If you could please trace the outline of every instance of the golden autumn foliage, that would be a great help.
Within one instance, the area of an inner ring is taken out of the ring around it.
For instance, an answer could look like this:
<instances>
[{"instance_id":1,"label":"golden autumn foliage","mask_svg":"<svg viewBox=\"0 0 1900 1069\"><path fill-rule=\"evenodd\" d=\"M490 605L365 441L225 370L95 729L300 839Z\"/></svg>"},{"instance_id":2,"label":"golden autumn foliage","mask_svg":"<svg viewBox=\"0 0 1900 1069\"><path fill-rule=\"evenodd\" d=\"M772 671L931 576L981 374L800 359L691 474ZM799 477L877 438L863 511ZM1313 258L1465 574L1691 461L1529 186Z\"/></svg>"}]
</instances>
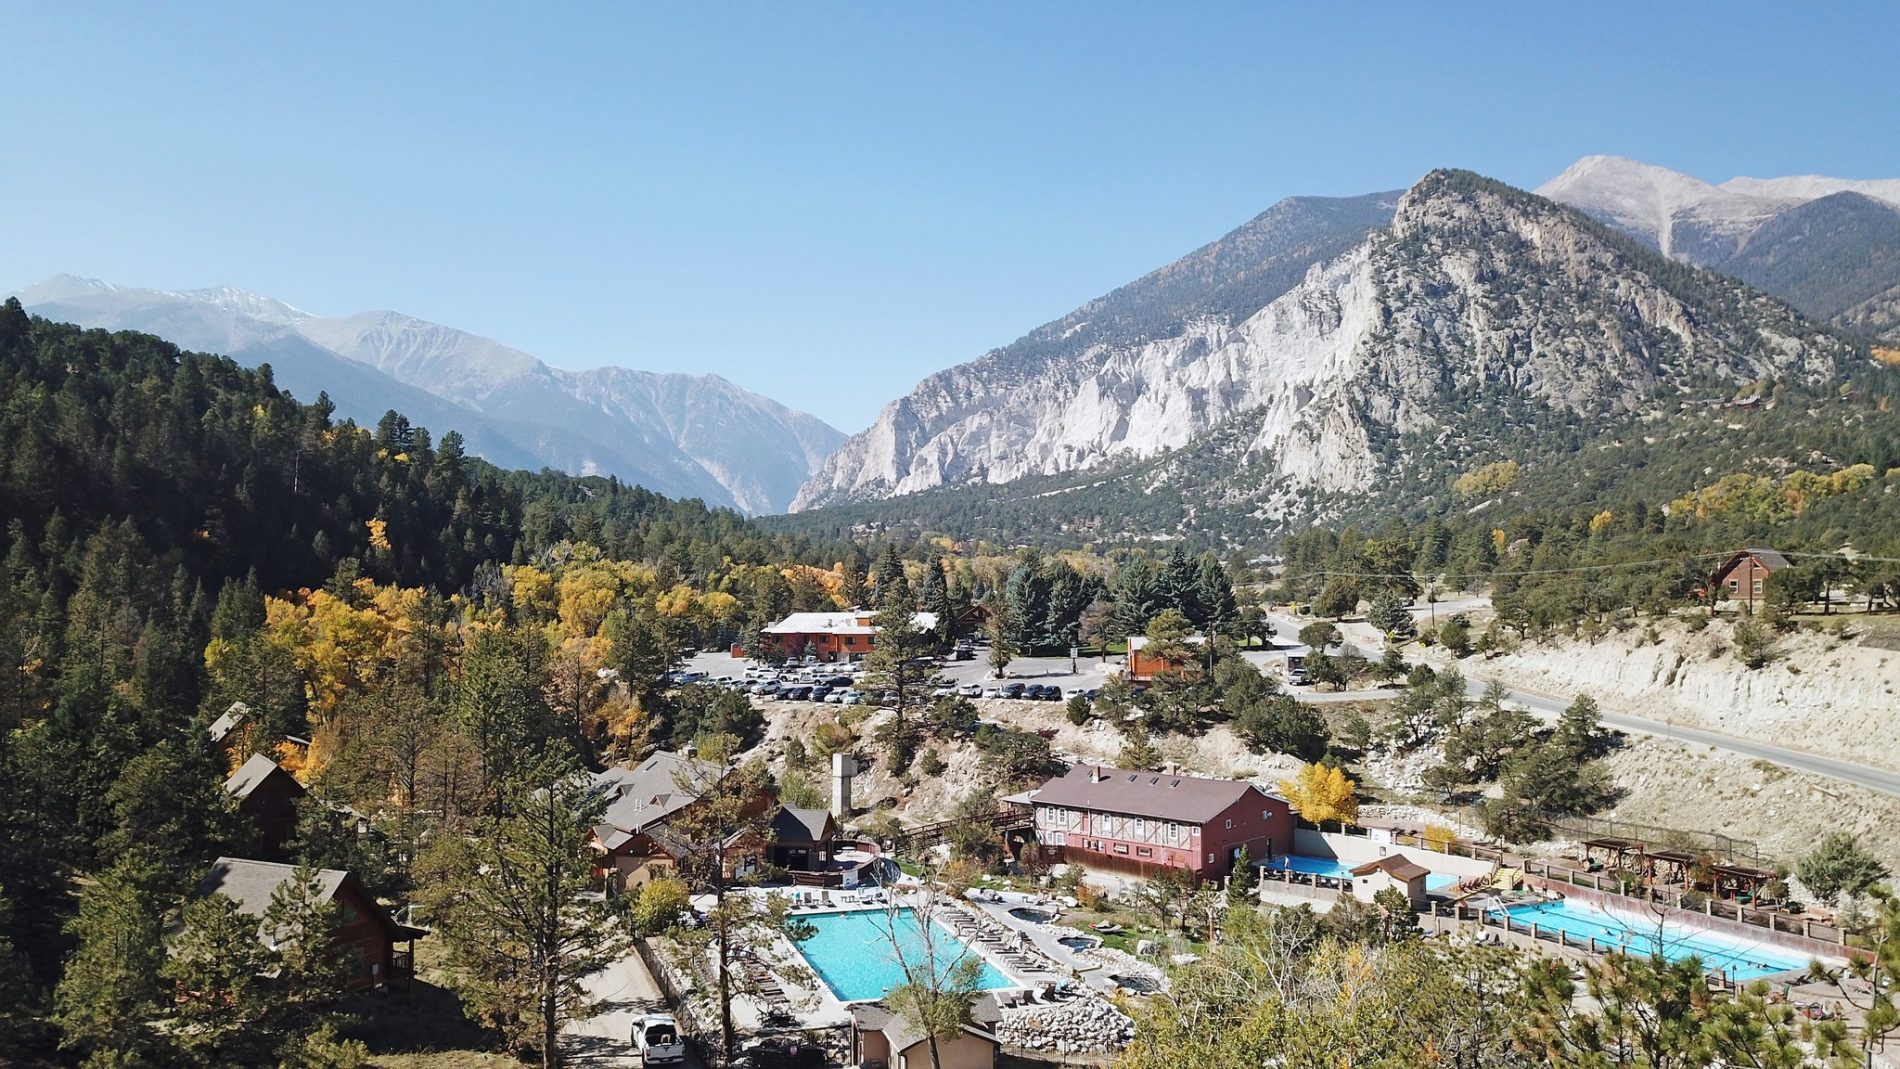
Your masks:
<instances>
[{"instance_id":1,"label":"golden autumn foliage","mask_svg":"<svg viewBox=\"0 0 1900 1069\"><path fill-rule=\"evenodd\" d=\"M1614 521L1614 511L1606 509L1594 515L1589 523L1589 532L1593 535L1601 535L1609 529Z\"/></svg>"},{"instance_id":2,"label":"golden autumn foliage","mask_svg":"<svg viewBox=\"0 0 1900 1069\"><path fill-rule=\"evenodd\" d=\"M344 600L325 590L302 590L287 598L266 597L264 640L290 651L307 687L312 721L320 722L332 715L346 694L363 686L381 668L398 661L405 645L423 624L424 591L416 588L384 587L364 578L356 581L353 600Z\"/></svg>"},{"instance_id":3,"label":"golden autumn foliage","mask_svg":"<svg viewBox=\"0 0 1900 1069\"><path fill-rule=\"evenodd\" d=\"M1712 485L1672 501L1669 506L1670 514L1704 520L1719 516L1738 516L1757 522L1781 521L1798 516L1818 499L1855 492L1877 477L1876 470L1869 464L1858 464L1825 474L1797 470L1779 479L1738 473L1725 476Z\"/></svg>"},{"instance_id":4,"label":"golden autumn foliage","mask_svg":"<svg viewBox=\"0 0 1900 1069\"><path fill-rule=\"evenodd\" d=\"M1299 816L1315 825L1334 820L1344 825L1355 823L1357 815L1356 784L1338 767L1318 764L1304 766L1295 779L1281 781L1280 788Z\"/></svg>"},{"instance_id":5,"label":"golden autumn foliage","mask_svg":"<svg viewBox=\"0 0 1900 1069\"><path fill-rule=\"evenodd\" d=\"M1503 491L1515 483L1521 475L1520 466L1512 459L1489 464L1460 476L1452 484L1453 492L1466 499L1485 496Z\"/></svg>"}]
</instances>

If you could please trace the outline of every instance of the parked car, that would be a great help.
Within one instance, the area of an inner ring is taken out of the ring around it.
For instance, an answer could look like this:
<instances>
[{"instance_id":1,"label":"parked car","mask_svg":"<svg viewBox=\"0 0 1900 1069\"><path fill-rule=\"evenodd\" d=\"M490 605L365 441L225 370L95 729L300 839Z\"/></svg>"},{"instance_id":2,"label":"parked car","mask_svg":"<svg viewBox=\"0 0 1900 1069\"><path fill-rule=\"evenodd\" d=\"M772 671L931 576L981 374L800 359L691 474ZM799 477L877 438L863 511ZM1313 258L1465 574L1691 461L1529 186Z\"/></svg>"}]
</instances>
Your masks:
<instances>
[{"instance_id":1,"label":"parked car","mask_svg":"<svg viewBox=\"0 0 1900 1069\"><path fill-rule=\"evenodd\" d=\"M1002 696L1007 699L1016 700L1021 699L1026 688L1024 684L1019 683L1007 684L1002 689Z\"/></svg>"},{"instance_id":2,"label":"parked car","mask_svg":"<svg viewBox=\"0 0 1900 1069\"><path fill-rule=\"evenodd\" d=\"M669 1014L648 1014L634 1021L631 1039L635 1050L639 1055L643 1066L682 1064L685 1058L685 1045L676 1020Z\"/></svg>"},{"instance_id":3,"label":"parked car","mask_svg":"<svg viewBox=\"0 0 1900 1069\"><path fill-rule=\"evenodd\" d=\"M820 685L812 688L810 695L810 700L816 702L825 702L832 691L832 687Z\"/></svg>"},{"instance_id":4,"label":"parked car","mask_svg":"<svg viewBox=\"0 0 1900 1069\"><path fill-rule=\"evenodd\" d=\"M957 693L961 696L967 698L978 698L983 696L983 688L978 684L967 684L958 689Z\"/></svg>"},{"instance_id":5,"label":"parked car","mask_svg":"<svg viewBox=\"0 0 1900 1069\"><path fill-rule=\"evenodd\" d=\"M983 690L982 697L992 699L998 699L1004 697L1003 689L998 687L991 687Z\"/></svg>"},{"instance_id":6,"label":"parked car","mask_svg":"<svg viewBox=\"0 0 1900 1069\"><path fill-rule=\"evenodd\" d=\"M936 698L952 697L957 695L959 689L953 685L945 684L934 687L931 695Z\"/></svg>"}]
</instances>

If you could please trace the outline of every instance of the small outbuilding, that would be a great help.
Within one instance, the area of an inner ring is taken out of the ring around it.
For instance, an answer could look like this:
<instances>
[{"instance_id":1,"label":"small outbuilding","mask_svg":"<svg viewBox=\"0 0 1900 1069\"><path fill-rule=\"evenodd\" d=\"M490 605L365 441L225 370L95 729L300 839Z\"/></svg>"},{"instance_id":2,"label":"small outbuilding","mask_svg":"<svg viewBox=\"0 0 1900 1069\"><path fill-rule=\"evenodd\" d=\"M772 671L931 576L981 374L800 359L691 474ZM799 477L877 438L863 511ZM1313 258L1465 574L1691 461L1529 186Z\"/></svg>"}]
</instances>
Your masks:
<instances>
[{"instance_id":1,"label":"small outbuilding","mask_svg":"<svg viewBox=\"0 0 1900 1069\"><path fill-rule=\"evenodd\" d=\"M1427 901L1426 882L1430 874L1429 870L1401 855L1393 854L1362 864L1352 869L1354 896L1361 901L1371 902L1378 893L1388 888L1396 888L1405 894L1408 900L1415 909L1424 907Z\"/></svg>"},{"instance_id":2,"label":"small outbuilding","mask_svg":"<svg viewBox=\"0 0 1900 1069\"><path fill-rule=\"evenodd\" d=\"M853 1060L859 1066L889 1069L927 1069L932 1065L927 1033L909 1017L877 1002L851 1005ZM943 1069L994 1069L999 1042L992 1029L1001 1016L993 998L981 994L972 1005L972 1021L953 1038L937 1040L938 1061Z\"/></svg>"},{"instance_id":3,"label":"small outbuilding","mask_svg":"<svg viewBox=\"0 0 1900 1069\"><path fill-rule=\"evenodd\" d=\"M251 756L226 779L225 790L233 800L239 816L251 826L255 836L256 852L264 858L276 859L288 857L288 844L295 831L298 803L306 793L304 787L288 772L268 756L260 753Z\"/></svg>"}]
</instances>

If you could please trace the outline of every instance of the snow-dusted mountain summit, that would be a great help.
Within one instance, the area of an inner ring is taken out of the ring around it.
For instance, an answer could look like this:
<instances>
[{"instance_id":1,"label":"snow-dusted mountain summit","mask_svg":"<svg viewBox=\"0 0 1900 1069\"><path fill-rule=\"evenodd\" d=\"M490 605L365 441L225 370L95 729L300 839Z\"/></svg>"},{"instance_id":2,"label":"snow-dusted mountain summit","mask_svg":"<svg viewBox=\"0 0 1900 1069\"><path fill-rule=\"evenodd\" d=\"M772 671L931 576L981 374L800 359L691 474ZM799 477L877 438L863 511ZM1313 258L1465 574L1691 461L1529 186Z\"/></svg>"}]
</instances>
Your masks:
<instances>
[{"instance_id":1,"label":"snow-dusted mountain summit","mask_svg":"<svg viewBox=\"0 0 1900 1069\"><path fill-rule=\"evenodd\" d=\"M1768 179L1740 177L1715 184L1665 168L1615 156L1585 156L1536 192L1577 208L1677 260L1721 271L1788 300L1803 311L1870 338L1900 342L1900 179L1853 180L1811 175Z\"/></svg>"},{"instance_id":2,"label":"snow-dusted mountain summit","mask_svg":"<svg viewBox=\"0 0 1900 1069\"><path fill-rule=\"evenodd\" d=\"M384 310L326 319L273 299L229 288L169 291L123 287L96 280L57 276L18 294L33 313L90 327L146 331L190 349L227 354L247 365L270 364L278 383L306 401L326 391L342 416L372 424L391 408L438 434L454 429L463 434L469 450L504 466L612 475L673 497L693 497L755 513L783 511L804 479L844 437L821 421L711 375L663 374L611 367L574 372L552 367L529 354L460 330Z\"/></svg>"}]
</instances>

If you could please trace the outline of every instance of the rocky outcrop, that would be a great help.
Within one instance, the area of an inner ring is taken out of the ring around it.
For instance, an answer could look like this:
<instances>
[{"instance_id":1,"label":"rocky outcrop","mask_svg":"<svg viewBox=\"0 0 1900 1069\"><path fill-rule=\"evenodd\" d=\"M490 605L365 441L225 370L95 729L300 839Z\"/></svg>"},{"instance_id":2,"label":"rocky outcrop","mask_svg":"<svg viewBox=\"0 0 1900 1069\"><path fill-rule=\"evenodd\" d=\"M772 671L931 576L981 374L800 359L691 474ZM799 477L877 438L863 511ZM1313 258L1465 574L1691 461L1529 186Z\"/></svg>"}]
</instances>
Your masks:
<instances>
[{"instance_id":1,"label":"rocky outcrop","mask_svg":"<svg viewBox=\"0 0 1900 1069\"><path fill-rule=\"evenodd\" d=\"M1853 353L1849 344L1736 282L1669 264L1571 210L1466 172L1430 174L1402 197L1391 224L1338 256L1312 265L1292 288L1245 315L1208 312L1159 337L1102 336L1080 351L1016 361L997 353L932 377L883 411L874 427L850 439L800 491L794 510L966 483L1004 483L1028 476L1098 469L1169 454L1178 479L1210 494L1261 495L1265 513L1280 508L1288 488L1351 494L1405 471L1404 437L1456 427L1480 404L1517 407L1517 422L1632 413L1667 386L1686 389L1780 377L1819 382L1836 375ZM1237 455L1195 463L1196 452L1239 436Z\"/></svg>"}]
</instances>

